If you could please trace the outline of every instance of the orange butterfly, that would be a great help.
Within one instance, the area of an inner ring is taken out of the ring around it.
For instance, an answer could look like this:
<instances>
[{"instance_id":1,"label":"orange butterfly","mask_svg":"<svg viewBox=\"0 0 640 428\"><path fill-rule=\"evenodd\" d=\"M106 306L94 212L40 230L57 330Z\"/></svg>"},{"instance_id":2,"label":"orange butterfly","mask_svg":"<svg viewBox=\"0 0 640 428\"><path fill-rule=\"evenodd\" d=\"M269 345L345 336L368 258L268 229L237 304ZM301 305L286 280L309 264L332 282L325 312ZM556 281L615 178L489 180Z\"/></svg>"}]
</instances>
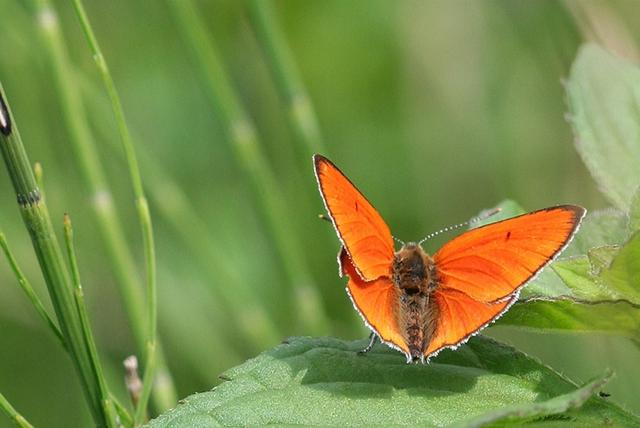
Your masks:
<instances>
[{"instance_id":1,"label":"orange butterfly","mask_svg":"<svg viewBox=\"0 0 640 428\"><path fill-rule=\"evenodd\" d=\"M337 167L322 155L313 157L316 177L325 206L342 245L338 258L341 275L348 275L347 292L354 306L372 332L370 344L362 351L367 352L378 338L387 345L404 353L408 362L424 362L444 348L455 348L502 315L517 300L520 289L563 250L575 233L586 211L583 207L568 205L547 208L468 231L448 242L431 257L417 243L406 243L396 252L390 230L378 212Z\"/></svg>"}]
</instances>

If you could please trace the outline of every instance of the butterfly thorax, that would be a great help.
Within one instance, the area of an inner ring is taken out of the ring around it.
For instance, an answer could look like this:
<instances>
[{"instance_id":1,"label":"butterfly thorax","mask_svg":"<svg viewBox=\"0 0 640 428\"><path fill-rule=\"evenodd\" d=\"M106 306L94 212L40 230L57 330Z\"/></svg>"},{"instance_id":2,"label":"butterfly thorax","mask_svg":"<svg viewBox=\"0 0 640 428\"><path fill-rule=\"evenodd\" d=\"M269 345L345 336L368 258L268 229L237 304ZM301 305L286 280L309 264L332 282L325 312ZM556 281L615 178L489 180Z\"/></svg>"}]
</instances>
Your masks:
<instances>
[{"instance_id":1,"label":"butterfly thorax","mask_svg":"<svg viewBox=\"0 0 640 428\"><path fill-rule=\"evenodd\" d=\"M433 259L418 245L414 243L408 243L395 253L392 268L392 279L398 295L398 306L396 313L398 325L408 346L412 359L423 359L424 352L435 332L438 307L431 295L437 286L436 269Z\"/></svg>"}]
</instances>

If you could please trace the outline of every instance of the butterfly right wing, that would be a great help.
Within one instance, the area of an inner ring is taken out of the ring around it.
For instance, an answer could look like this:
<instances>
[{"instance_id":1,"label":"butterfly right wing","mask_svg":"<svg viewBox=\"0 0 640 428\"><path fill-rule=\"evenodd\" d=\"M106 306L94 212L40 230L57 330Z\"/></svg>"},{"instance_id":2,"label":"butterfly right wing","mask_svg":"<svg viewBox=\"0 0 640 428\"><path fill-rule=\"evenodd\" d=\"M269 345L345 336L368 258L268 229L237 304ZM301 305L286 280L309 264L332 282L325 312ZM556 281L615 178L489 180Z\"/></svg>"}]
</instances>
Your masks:
<instances>
[{"instance_id":1,"label":"butterfly right wing","mask_svg":"<svg viewBox=\"0 0 640 428\"><path fill-rule=\"evenodd\" d=\"M425 351L425 356L432 356L444 348L455 348L502 315L518 298L518 290L546 265L557 256L573 237L585 213L584 209L578 206L564 205L540 210L491 224L466 232L445 244L434 256L438 280L438 286L434 294L438 310L438 321L435 334Z\"/></svg>"},{"instance_id":2,"label":"butterfly right wing","mask_svg":"<svg viewBox=\"0 0 640 428\"><path fill-rule=\"evenodd\" d=\"M349 257L353 263L353 267L362 280L369 281L389 276L394 253L393 239L388 227L380 215L344 174L330 161L324 157L316 154L313 158L315 173L323 201L336 231Z\"/></svg>"},{"instance_id":3,"label":"butterfly right wing","mask_svg":"<svg viewBox=\"0 0 640 428\"><path fill-rule=\"evenodd\" d=\"M492 303L508 299L560 253L572 238L586 212L584 208L570 205L564 205L543 209L476 228L462 234L445 244L434 256L439 283L439 289L443 291L450 289L464 293L478 301Z\"/></svg>"},{"instance_id":4,"label":"butterfly right wing","mask_svg":"<svg viewBox=\"0 0 640 428\"><path fill-rule=\"evenodd\" d=\"M513 296L508 300L492 303L478 301L464 293L453 289L447 290L436 290L433 295L438 309L438 315L435 333L430 340L424 355L428 359L444 348L456 348L502 315L517 299L517 295Z\"/></svg>"}]
</instances>

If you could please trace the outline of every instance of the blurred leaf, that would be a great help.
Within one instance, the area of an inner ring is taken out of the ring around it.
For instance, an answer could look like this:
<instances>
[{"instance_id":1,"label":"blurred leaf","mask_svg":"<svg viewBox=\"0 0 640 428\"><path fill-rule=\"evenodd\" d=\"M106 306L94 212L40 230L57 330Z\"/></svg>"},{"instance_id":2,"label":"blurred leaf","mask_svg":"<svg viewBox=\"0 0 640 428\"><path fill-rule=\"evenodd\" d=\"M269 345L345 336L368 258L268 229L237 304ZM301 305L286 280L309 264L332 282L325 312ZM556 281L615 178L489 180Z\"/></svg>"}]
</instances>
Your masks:
<instances>
[{"instance_id":1,"label":"blurred leaf","mask_svg":"<svg viewBox=\"0 0 640 428\"><path fill-rule=\"evenodd\" d=\"M640 105L640 71L635 65L614 56L596 45L588 44L581 49L573 65L567 85L568 99L576 141L576 147L587 167L605 195L617 208L627 211L632 197L640 183L640 139L640 123L637 118Z\"/></svg>"},{"instance_id":2,"label":"blurred leaf","mask_svg":"<svg viewBox=\"0 0 640 428\"><path fill-rule=\"evenodd\" d=\"M628 228L630 232L634 232L640 229L640 186L636 191L633 198L631 202L629 213L629 219Z\"/></svg>"},{"instance_id":3,"label":"blurred leaf","mask_svg":"<svg viewBox=\"0 0 640 428\"><path fill-rule=\"evenodd\" d=\"M441 426L457 423L463 426L478 426L478 421L463 422L471 418L483 418L487 421L499 421L515 417L517 421L538 419L550 415L564 415L553 422L570 426L580 424L587 426L608 423L620 425L639 424L640 420L612 403L591 395L601 384L597 381L577 390L575 385L547 367L512 348L480 336L475 337L457 351L445 351L428 365L407 365L402 354L379 345L364 357L356 352L365 346L365 341L346 342L331 338L296 338L225 373L226 382L209 392L194 395L186 399L175 409L150 422L149 427L206 426L230 425L234 426L285 425L345 426L398 425L413 424Z\"/></svg>"}]
</instances>

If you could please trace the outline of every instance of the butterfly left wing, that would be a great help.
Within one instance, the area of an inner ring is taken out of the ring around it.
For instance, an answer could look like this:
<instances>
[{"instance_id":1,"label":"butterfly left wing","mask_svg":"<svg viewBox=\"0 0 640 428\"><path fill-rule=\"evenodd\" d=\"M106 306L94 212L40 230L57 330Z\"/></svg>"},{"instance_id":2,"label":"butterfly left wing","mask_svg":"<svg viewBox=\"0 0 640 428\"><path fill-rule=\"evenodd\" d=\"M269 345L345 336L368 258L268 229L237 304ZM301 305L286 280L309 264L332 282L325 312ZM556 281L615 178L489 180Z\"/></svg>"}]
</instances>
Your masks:
<instances>
[{"instance_id":1,"label":"butterfly left wing","mask_svg":"<svg viewBox=\"0 0 640 428\"><path fill-rule=\"evenodd\" d=\"M370 281L389 275L394 252L393 238L388 227L378 212L339 169L325 157L316 154L313 158L314 168L318 183L320 192L335 229L348 255L353 262L353 266L358 275L365 281Z\"/></svg>"},{"instance_id":2,"label":"butterfly left wing","mask_svg":"<svg viewBox=\"0 0 640 428\"><path fill-rule=\"evenodd\" d=\"M343 247L339 255L341 274L348 276L347 291L355 308L369 328L373 330L382 341L407 354L409 350L397 323L398 297L396 288L388 277L381 277L372 281L364 281L357 273L353 264Z\"/></svg>"},{"instance_id":3,"label":"butterfly left wing","mask_svg":"<svg viewBox=\"0 0 640 428\"><path fill-rule=\"evenodd\" d=\"M557 256L573 237L585 212L584 208L567 205L544 209L488 225L466 232L444 245L434 256L436 268L437 288L434 294L439 312L436 330L425 351L427 357L436 353L444 347L455 347L499 317L517 300L519 289L547 264Z\"/></svg>"}]
</instances>

